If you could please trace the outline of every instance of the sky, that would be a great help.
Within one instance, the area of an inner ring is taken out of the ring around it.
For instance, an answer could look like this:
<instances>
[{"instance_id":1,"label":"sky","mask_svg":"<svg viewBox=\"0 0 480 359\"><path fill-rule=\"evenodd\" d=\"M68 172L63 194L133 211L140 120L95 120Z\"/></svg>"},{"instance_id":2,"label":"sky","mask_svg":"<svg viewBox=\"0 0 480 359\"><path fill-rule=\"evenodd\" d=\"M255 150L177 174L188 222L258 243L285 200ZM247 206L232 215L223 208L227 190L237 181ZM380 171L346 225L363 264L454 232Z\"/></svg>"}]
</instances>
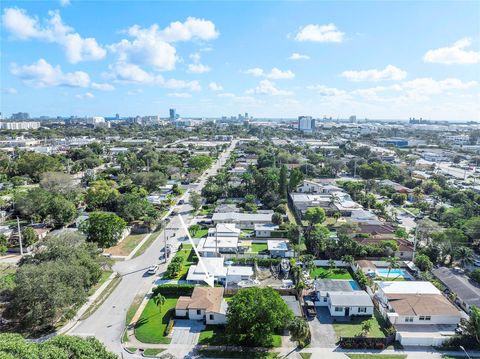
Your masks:
<instances>
[{"instance_id":1,"label":"sky","mask_svg":"<svg viewBox=\"0 0 480 359\"><path fill-rule=\"evenodd\" d=\"M242 1L88 1L72 0L50 1L3 1L1 5L1 75L0 110L4 116L21 111L36 116L112 116L159 115L167 118L169 108L175 108L182 116L206 117L229 116L247 112L254 117L289 118L305 115L345 118L355 114L358 118L381 119L407 119L411 117L439 120L480 120L480 1L367 2L273 1L254 2Z\"/></svg>"}]
</instances>

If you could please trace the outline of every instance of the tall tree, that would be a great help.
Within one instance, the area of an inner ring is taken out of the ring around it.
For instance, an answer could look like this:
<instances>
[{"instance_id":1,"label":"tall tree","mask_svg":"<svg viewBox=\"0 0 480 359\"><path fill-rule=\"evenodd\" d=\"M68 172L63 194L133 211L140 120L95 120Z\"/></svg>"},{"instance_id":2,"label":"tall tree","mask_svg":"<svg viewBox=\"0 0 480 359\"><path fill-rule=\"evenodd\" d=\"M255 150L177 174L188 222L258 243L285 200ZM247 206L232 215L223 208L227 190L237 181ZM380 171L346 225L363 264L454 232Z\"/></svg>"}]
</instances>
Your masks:
<instances>
[{"instance_id":1,"label":"tall tree","mask_svg":"<svg viewBox=\"0 0 480 359\"><path fill-rule=\"evenodd\" d=\"M310 337L311 337L309 324L302 318L295 317L289 324L288 327L292 340L297 341L299 347L302 348L310 342Z\"/></svg>"},{"instance_id":2,"label":"tall tree","mask_svg":"<svg viewBox=\"0 0 480 359\"><path fill-rule=\"evenodd\" d=\"M126 227L126 222L114 213L104 212L90 212L88 219L81 223L80 230L86 235L87 241L96 243L99 247L104 248L116 245Z\"/></svg>"},{"instance_id":3,"label":"tall tree","mask_svg":"<svg viewBox=\"0 0 480 359\"><path fill-rule=\"evenodd\" d=\"M202 204L202 199L201 195L197 192L195 191L191 191L189 199L190 199L190 203L193 208L195 212L199 210Z\"/></svg>"},{"instance_id":4,"label":"tall tree","mask_svg":"<svg viewBox=\"0 0 480 359\"><path fill-rule=\"evenodd\" d=\"M280 198L282 198L286 199L287 197L287 189L288 183L287 185L288 177L288 169L286 165L282 165L279 176L279 192Z\"/></svg>"},{"instance_id":5,"label":"tall tree","mask_svg":"<svg viewBox=\"0 0 480 359\"><path fill-rule=\"evenodd\" d=\"M241 290L234 295L228 307L227 314L227 333L239 344L243 344L257 346L272 346L272 335L280 330L285 328L289 322L293 319L293 314L281 297L278 292L271 288L260 288L254 287Z\"/></svg>"}]
</instances>

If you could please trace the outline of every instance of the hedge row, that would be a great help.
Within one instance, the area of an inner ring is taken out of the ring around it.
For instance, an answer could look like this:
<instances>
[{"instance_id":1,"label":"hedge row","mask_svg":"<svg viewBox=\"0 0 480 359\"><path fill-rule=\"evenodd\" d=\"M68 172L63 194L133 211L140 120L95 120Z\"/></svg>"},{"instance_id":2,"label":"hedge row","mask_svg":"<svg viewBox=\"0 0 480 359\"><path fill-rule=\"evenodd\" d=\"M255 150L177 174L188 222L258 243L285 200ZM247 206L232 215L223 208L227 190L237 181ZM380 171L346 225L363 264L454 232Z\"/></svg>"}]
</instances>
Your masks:
<instances>
[{"instance_id":1,"label":"hedge row","mask_svg":"<svg viewBox=\"0 0 480 359\"><path fill-rule=\"evenodd\" d=\"M263 267L268 267L271 265L276 265L280 264L281 260L282 259L274 258L268 258L248 257L237 257L228 259L236 264L247 265L253 265L256 260L257 265Z\"/></svg>"},{"instance_id":2,"label":"hedge row","mask_svg":"<svg viewBox=\"0 0 480 359\"><path fill-rule=\"evenodd\" d=\"M171 295L186 296L190 296L192 293L195 286L196 285L190 284L164 284L158 286L152 290L153 294L156 295L160 293L162 295Z\"/></svg>"}]
</instances>

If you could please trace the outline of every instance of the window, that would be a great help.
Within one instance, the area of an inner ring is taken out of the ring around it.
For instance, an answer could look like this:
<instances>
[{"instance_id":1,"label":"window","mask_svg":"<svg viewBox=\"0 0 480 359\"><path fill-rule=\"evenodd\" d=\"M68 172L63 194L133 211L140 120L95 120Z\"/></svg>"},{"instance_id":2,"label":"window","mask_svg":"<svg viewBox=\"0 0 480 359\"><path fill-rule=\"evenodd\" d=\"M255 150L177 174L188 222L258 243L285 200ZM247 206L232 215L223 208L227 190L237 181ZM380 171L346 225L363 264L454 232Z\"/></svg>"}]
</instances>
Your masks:
<instances>
[{"instance_id":1,"label":"window","mask_svg":"<svg viewBox=\"0 0 480 359\"><path fill-rule=\"evenodd\" d=\"M201 315L201 310L199 309L197 309L197 315Z\"/></svg>"},{"instance_id":2,"label":"window","mask_svg":"<svg viewBox=\"0 0 480 359\"><path fill-rule=\"evenodd\" d=\"M413 322L413 317L405 317L405 322Z\"/></svg>"},{"instance_id":3,"label":"window","mask_svg":"<svg viewBox=\"0 0 480 359\"><path fill-rule=\"evenodd\" d=\"M419 320L424 321L429 321L431 320L431 316L421 316L420 315Z\"/></svg>"},{"instance_id":4,"label":"window","mask_svg":"<svg viewBox=\"0 0 480 359\"><path fill-rule=\"evenodd\" d=\"M327 302L328 298L326 297L324 297L323 300L323 302Z\"/></svg>"},{"instance_id":5,"label":"window","mask_svg":"<svg viewBox=\"0 0 480 359\"><path fill-rule=\"evenodd\" d=\"M209 319L213 321L214 320L214 316L215 315L211 314L209 315Z\"/></svg>"},{"instance_id":6,"label":"window","mask_svg":"<svg viewBox=\"0 0 480 359\"><path fill-rule=\"evenodd\" d=\"M343 312L343 307L335 307L335 312Z\"/></svg>"},{"instance_id":7,"label":"window","mask_svg":"<svg viewBox=\"0 0 480 359\"><path fill-rule=\"evenodd\" d=\"M365 313L367 312L367 308L365 307L358 307L358 313Z\"/></svg>"}]
</instances>

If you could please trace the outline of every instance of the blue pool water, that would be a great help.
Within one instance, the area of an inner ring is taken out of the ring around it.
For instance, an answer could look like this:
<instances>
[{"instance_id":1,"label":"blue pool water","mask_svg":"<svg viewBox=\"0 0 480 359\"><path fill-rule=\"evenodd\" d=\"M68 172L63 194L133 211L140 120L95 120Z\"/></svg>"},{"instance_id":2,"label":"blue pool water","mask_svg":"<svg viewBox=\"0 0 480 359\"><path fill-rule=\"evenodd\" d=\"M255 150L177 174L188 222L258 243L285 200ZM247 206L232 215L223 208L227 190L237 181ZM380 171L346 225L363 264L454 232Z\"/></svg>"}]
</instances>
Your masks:
<instances>
[{"instance_id":1,"label":"blue pool water","mask_svg":"<svg viewBox=\"0 0 480 359\"><path fill-rule=\"evenodd\" d=\"M360 286L359 285L356 281L352 280L350 281L349 282L353 290L361 290Z\"/></svg>"},{"instance_id":2,"label":"blue pool water","mask_svg":"<svg viewBox=\"0 0 480 359\"><path fill-rule=\"evenodd\" d=\"M386 278L391 278L402 277L406 279L412 279L412 276L404 270L400 269L391 269L389 273L388 268L377 268L376 273L377 271L378 276Z\"/></svg>"}]
</instances>

